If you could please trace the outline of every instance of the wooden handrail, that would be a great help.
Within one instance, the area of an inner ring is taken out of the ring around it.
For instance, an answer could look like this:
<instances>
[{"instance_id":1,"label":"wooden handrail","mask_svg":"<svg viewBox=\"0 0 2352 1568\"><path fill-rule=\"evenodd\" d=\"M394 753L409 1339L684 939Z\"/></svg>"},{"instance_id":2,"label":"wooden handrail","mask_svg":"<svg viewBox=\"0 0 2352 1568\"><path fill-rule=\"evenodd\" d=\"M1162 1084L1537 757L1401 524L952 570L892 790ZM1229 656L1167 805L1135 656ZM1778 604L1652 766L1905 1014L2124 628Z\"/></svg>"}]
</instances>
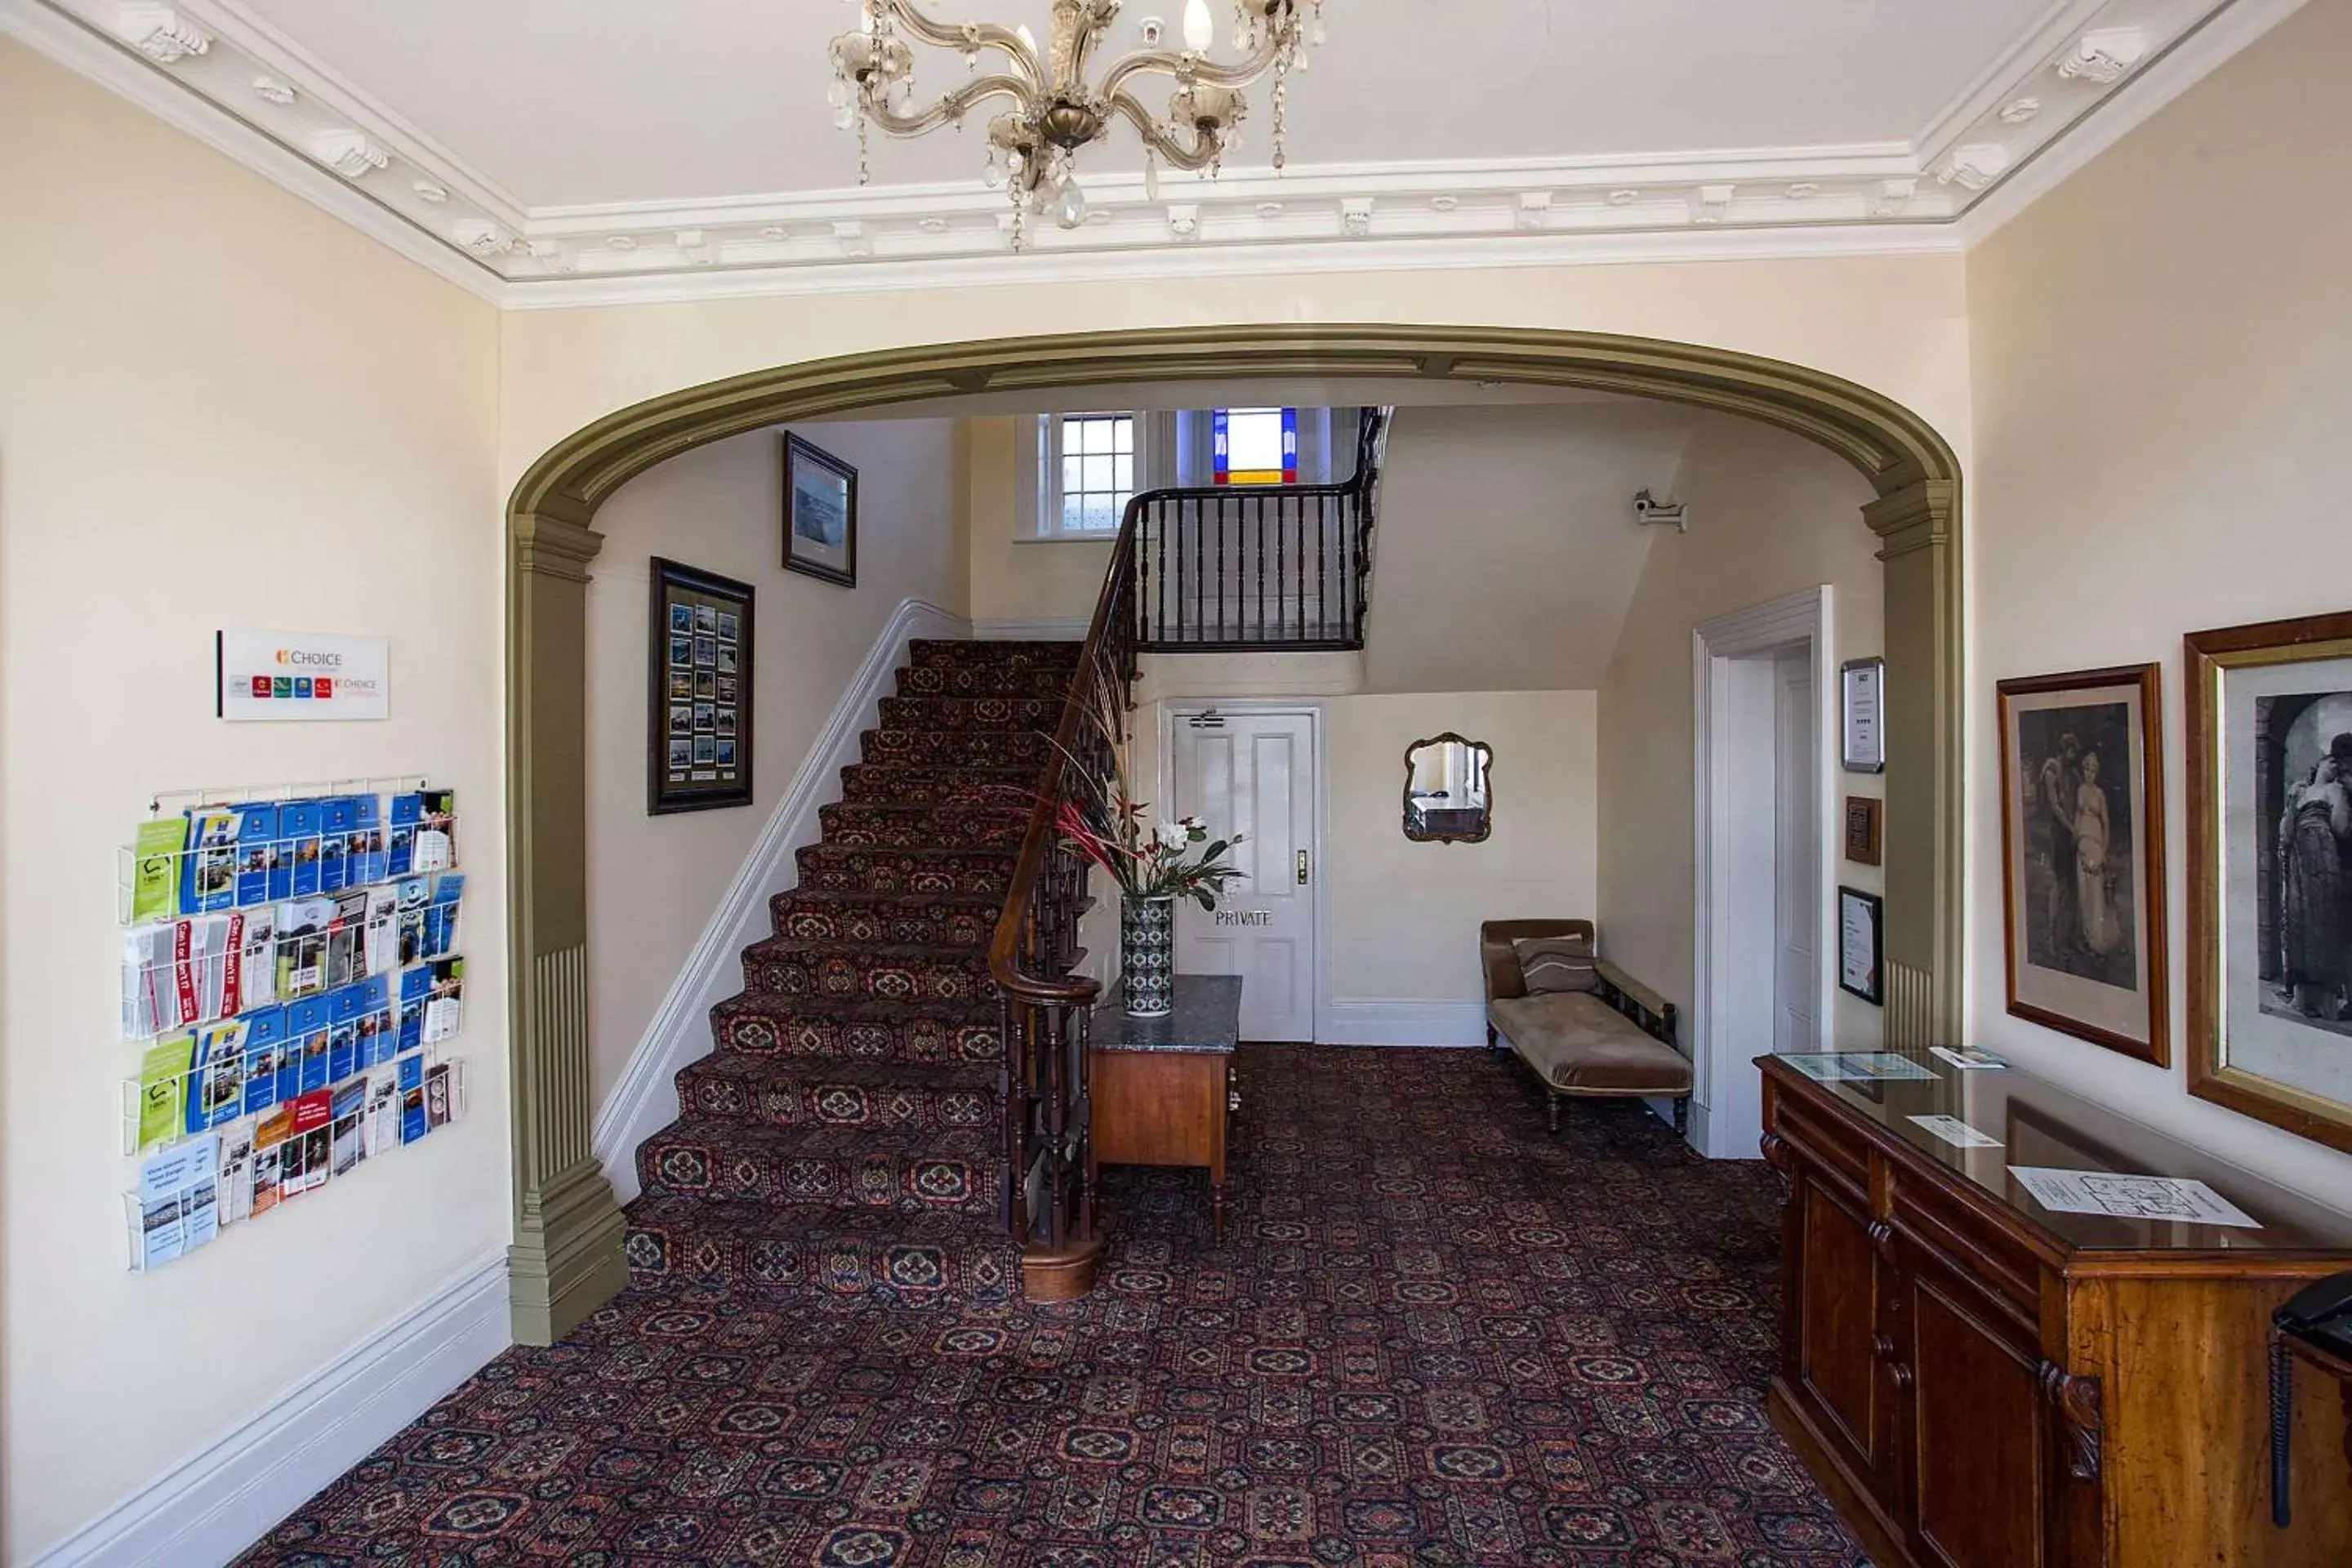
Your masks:
<instances>
[{"instance_id":1,"label":"wooden handrail","mask_svg":"<svg viewBox=\"0 0 2352 1568\"><path fill-rule=\"evenodd\" d=\"M1056 819L1072 793L1071 769L1108 767L1111 748L1123 742L1139 653L1148 643L1144 608L1137 600L1143 520L1201 500L1233 499L1236 491L1210 487L1166 489L1137 494L1128 504L1056 731L1036 786L1010 887L989 948L990 973L1002 996L1005 1175L1000 1215L1027 1260L1086 1258L1099 1247L1093 1183L1088 1035L1099 984L1073 971L1078 957L1077 927L1085 910L1086 866L1057 833ZM1361 647L1362 590L1385 411L1367 408L1360 421L1357 470L1348 480L1329 485L1266 487L1240 492L1279 506L1327 496L1350 504L1353 646ZM1039 1183L1039 1204L1026 1201L1031 1181ZM1197 641L1185 647L1203 649L1222 645Z\"/></svg>"}]
</instances>

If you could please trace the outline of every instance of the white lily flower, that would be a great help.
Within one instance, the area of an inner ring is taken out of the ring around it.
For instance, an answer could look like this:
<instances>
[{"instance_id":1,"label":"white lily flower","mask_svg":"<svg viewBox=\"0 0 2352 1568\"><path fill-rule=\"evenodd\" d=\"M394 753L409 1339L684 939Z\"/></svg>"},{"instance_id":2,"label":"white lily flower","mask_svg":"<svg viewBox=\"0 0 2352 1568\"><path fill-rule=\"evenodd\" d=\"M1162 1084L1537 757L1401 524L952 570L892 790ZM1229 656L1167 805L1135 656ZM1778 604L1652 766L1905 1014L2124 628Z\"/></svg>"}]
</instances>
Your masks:
<instances>
[{"instance_id":1,"label":"white lily flower","mask_svg":"<svg viewBox=\"0 0 2352 1568\"><path fill-rule=\"evenodd\" d=\"M1155 827L1155 837L1163 847L1171 851L1181 851L1190 843L1191 836L1189 828L1181 823L1163 820Z\"/></svg>"}]
</instances>

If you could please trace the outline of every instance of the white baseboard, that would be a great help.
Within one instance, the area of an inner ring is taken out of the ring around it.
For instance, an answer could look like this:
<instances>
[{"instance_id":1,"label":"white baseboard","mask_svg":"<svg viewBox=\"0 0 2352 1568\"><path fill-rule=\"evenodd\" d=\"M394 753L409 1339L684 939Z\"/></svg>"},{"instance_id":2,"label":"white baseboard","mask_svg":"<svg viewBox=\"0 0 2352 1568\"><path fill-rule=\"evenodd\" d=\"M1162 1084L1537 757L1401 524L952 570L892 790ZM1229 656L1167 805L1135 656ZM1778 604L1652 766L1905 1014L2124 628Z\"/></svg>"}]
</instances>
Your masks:
<instances>
[{"instance_id":1,"label":"white baseboard","mask_svg":"<svg viewBox=\"0 0 2352 1568\"><path fill-rule=\"evenodd\" d=\"M972 623L971 636L977 640L1008 641L1062 641L1083 642L1091 627L1091 617L1071 618L992 618L977 620Z\"/></svg>"},{"instance_id":2,"label":"white baseboard","mask_svg":"<svg viewBox=\"0 0 2352 1568\"><path fill-rule=\"evenodd\" d=\"M235 1429L34 1560L29 1568L192 1568L231 1562L300 1505L508 1348L511 1342L506 1260L502 1249L475 1263Z\"/></svg>"},{"instance_id":3,"label":"white baseboard","mask_svg":"<svg viewBox=\"0 0 2352 1568\"><path fill-rule=\"evenodd\" d=\"M1486 1040L1486 1010L1483 1003L1408 999L1334 999L1324 1005L1318 1016L1317 1037L1319 1042L1339 1045L1446 1047L1485 1046Z\"/></svg>"},{"instance_id":4,"label":"white baseboard","mask_svg":"<svg viewBox=\"0 0 2352 1568\"><path fill-rule=\"evenodd\" d=\"M595 1120L591 1144L611 1184L625 1204L640 1194L634 1157L639 1143L679 1116L675 1073L712 1048L709 1017L711 1006L741 990L740 952L770 933L768 907L772 895L793 884L794 853L820 837L819 809L838 798L840 769L858 760L859 741L907 657L908 644L919 638L961 639L972 634L970 621L925 600L903 601L877 636L690 952Z\"/></svg>"}]
</instances>

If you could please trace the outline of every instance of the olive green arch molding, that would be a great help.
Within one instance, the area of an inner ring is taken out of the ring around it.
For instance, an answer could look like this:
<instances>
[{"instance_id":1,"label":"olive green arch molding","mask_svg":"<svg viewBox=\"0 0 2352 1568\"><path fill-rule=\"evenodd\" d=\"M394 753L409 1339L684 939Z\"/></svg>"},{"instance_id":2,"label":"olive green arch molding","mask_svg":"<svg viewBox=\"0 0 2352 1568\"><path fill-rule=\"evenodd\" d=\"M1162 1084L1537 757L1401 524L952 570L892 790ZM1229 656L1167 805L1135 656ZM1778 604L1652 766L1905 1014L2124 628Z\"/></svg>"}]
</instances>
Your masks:
<instances>
[{"instance_id":1,"label":"olive green arch molding","mask_svg":"<svg viewBox=\"0 0 2352 1568\"><path fill-rule=\"evenodd\" d=\"M1525 384L1645 396L1752 417L1817 442L1861 469L1878 493L1863 516L1880 541L1885 576L1889 823L1885 844L1887 1033L1898 1044L1952 1031L1960 1019L1961 628L1958 464L1948 444L1918 416L1863 386L1801 366L1715 349L1619 335L1496 328L1286 324L1227 326L1000 340L878 352L781 367L677 392L610 415L564 439L532 466L509 500L507 667L515 1240L509 1257L517 1339L544 1344L566 1332L625 1282L622 1213L592 1151L588 1017L584 675L586 586L602 538L591 526L600 505L630 479L695 447L786 421L961 395L1164 380L1362 376Z\"/></svg>"}]
</instances>

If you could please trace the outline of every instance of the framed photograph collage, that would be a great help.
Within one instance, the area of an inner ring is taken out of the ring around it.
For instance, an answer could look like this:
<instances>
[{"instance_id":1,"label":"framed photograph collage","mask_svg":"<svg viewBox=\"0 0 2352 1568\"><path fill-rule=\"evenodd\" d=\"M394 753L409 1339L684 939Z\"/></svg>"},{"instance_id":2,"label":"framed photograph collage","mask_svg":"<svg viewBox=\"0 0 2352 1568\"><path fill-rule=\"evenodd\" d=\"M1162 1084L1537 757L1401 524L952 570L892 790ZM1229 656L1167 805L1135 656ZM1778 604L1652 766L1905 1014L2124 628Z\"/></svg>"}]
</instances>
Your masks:
<instances>
[{"instance_id":1,"label":"framed photograph collage","mask_svg":"<svg viewBox=\"0 0 2352 1568\"><path fill-rule=\"evenodd\" d=\"M752 799L754 589L752 585L656 557L652 562L647 812L650 816L749 805Z\"/></svg>"}]
</instances>

